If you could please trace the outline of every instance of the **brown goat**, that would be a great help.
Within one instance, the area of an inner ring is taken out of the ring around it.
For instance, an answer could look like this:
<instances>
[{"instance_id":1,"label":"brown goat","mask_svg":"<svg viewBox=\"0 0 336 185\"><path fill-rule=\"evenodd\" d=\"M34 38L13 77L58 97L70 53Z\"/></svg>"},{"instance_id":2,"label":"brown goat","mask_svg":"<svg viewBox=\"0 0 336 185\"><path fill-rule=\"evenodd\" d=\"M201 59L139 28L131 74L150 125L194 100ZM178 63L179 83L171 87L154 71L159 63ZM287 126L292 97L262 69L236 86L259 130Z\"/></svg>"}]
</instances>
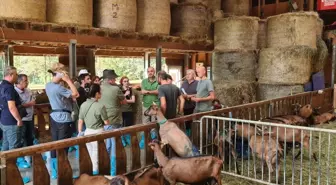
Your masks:
<instances>
[{"instance_id":1,"label":"brown goat","mask_svg":"<svg viewBox=\"0 0 336 185\"><path fill-rule=\"evenodd\" d=\"M168 182L172 185L174 185L178 182L190 184L197 183L201 182L210 178L215 178L218 184L221 185L220 173L223 161L218 158L211 156L203 156L184 158L176 158L168 159L163 153L158 143L152 142L148 144L154 152L157 158L159 164L162 168L163 175Z\"/></svg>"},{"instance_id":2,"label":"brown goat","mask_svg":"<svg viewBox=\"0 0 336 185\"><path fill-rule=\"evenodd\" d=\"M334 120L335 119L335 115L331 113L322 113L324 114L314 116L314 124L317 125L327 123L330 121Z\"/></svg>"},{"instance_id":3,"label":"brown goat","mask_svg":"<svg viewBox=\"0 0 336 185\"><path fill-rule=\"evenodd\" d=\"M114 177L111 179L109 179L103 176L90 176L86 174L82 174L79 178L75 180L74 185L131 185L131 184L127 177L123 176L118 176Z\"/></svg>"}]
</instances>

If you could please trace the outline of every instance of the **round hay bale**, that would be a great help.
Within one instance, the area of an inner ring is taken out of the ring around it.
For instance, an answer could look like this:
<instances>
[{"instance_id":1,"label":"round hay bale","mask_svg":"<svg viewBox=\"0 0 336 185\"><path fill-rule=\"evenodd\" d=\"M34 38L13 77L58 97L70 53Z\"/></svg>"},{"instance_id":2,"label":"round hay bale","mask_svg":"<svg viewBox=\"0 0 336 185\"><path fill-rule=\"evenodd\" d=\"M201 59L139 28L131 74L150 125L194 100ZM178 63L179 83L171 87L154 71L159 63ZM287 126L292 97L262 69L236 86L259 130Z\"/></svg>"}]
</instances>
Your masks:
<instances>
[{"instance_id":1,"label":"round hay bale","mask_svg":"<svg viewBox=\"0 0 336 185\"><path fill-rule=\"evenodd\" d=\"M258 23L259 19L254 17L246 17L231 17L218 20L215 23L215 39L214 37L215 50L219 51L234 50L253 50L257 49L258 27Z\"/></svg>"},{"instance_id":2,"label":"round hay bale","mask_svg":"<svg viewBox=\"0 0 336 185\"><path fill-rule=\"evenodd\" d=\"M256 80L256 71L257 57L255 52L251 51L247 52L234 52L214 53L214 60L212 65L213 69L213 76L215 81L219 81L223 80L228 81L234 81L239 80L249 82L255 82Z\"/></svg>"},{"instance_id":3,"label":"round hay bale","mask_svg":"<svg viewBox=\"0 0 336 185\"><path fill-rule=\"evenodd\" d=\"M183 37L188 38L206 38L211 23L210 19L210 15L208 10L206 7L198 5L190 5L186 4L184 5L178 5L172 8L172 16L171 35Z\"/></svg>"},{"instance_id":4,"label":"round hay bale","mask_svg":"<svg viewBox=\"0 0 336 185\"><path fill-rule=\"evenodd\" d=\"M178 0L180 4L184 3L186 4L199 5L203 5L207 7L208 6L208 2L209 0ZM210 0L211 1L213 0Z\"/></svg>"},{"instance_id":5,"label":"round hay bale","mask_svg":"<svg viewBox=\"0 0 336 185\"><path fill-rule=\"evenodd\" d=\"M254 83L240 82L234 82L234 83L226 81L214 81L214 89L216 94L216 98L220 100L220 101L225 107L228 106L230 107L233 106L250 103L256 101L256 84Z\"/></svg>"},{"instance_id":6,"label":"round hay bale","mask_svg":"<svg viewBox=\"0 0 336 185\"><path fill-rule=\"evenodd\" d=\"M178 4L178 0L170 0L170 3L174 5Z\"/></svg>"},{"instance_id":7,"label":"round hay bale","mask_svg":"<svg viewBox=\"0 0 336 185\"><path fill-rule=\"evenodd\" d=\"M316 48L316 26L317 22L316 20L318 17L317 13L308 12L300 13L288 13L274 16L267 18L267 47L272 48L286 47L298 45L307 46L314 48Z\"/></svg>"},{"instance_id":8,"label":"round hay bale","mask_svg":"<svg viewBox=\"0 0 336 185\"><path fill-rule=\"evenodd\" d=\"M304 84L308 82L311 74L311 67L312 59L315 54L316 50L306 46L293 46L286 48L270 48L262 49L259 56L258 66L259 64L258 73L258 82L266 84L285 84L289 85L300 84Z\"/></svg>"},{"instance_id":9,"label":"round hay bale","mask_svg":"<svg viewBox=\"0 0 336 185\"><path fill-rule=\"evenodd\" d=\"M93 18L93 0L48 0L47 7L47 20L50 22L69 25L88 26L92 26Z\"/></svg>"},{"instance_id":10,"label":"round hay bale","mask_svg":"<svg viewBox=\"0 0 336 185\"><path fill-rule=\"evenodd\" d=\"M267 31L267 27L266 22L265 20L260 20L259 23L258 41L258 47L259 49L266 48Z\"/></svg>"},{"instance_id":11,"label":"round hay bale","mask_svg":"<svg viewBox=\"0 0 336 185\"><path fill-rule=\"evenodd\" d=\"M288 96L292 94L297 94L305 91L303 85L281 85L263 84L258 84L257 97L257 101L273 99L283 97Z\"/></svg>"},{"instance_id":12,"label":"round hay bale","mask_svg":"<svg viewBox=\"0 0 336 185\"><path fill-rule=\"evenodd\" d=\"M46 0L33 0L35 1L29 0L0 0L0 18L19 19L35 21L46 21Z\"/></svg>"},{"instance_id":13,"label":"round hay bale","mask_svg":"<svg viewBox=\"0 0 336 185\"><path fill-rule=\"evenodd\" d=\"M209 3L209 8L212 10L221 10L221 0L211 0L207 3Z\"/></svg>"},{"instance_id":14,"label":"round hay bale","mask_svg":"<svg viewBox=\"0 0 336 185\"><path fill-rule=\"evenodd\" d=\"M136 30L137 11L137 7L136 0L97 0L95 6L95 14L96 12L95 20L96 24L97 22L97 27L108 28L115 30L122 31L131 32L135 32Z\"/></svg>"},{"instance_id":15,"label":"round hay bale","mask_svg":"<svg viewBox=\"0 0 336 185\"><path fill-rule=\"evenodd\" d=\"M249 14L250 9L250 5L248 0L222 0L222 10L223 10L225 14L230 16L233 15L244 16L248 16Z\"/></svg>"},{"instance_id":16,"label":"round hay bale","mask_svg":"<svg viewBox=\"0 0 336 185\"><path fill-rule=\"evenodd\" d=\"M137 0L138 15L137 20L137 31L141 33L151 34L164 35L169 35L170 31L171 22L170 1L171 0Z\"/></svg>"},{"instance_id":17,"label":"round hay bale","mask_svg":"<svg viewBox=\"0 0 336 185\"><path fill-rule=\"evenodd\" d=\"M323 32L324 22L321 18L318 18L317 20L317 24L316 28L317 28L316 32L317 36L322 37Z\"/></svg>"},{"instance_id":18,"label":"round hay bale","mask_svg":"<svg viewBox=\"0 0 336 185\"><path fill-rule=\"evenodd\" d=\"M216 22L218 20L223 18L224 16L224 14L222 10L212 10L211 13L212 19L211 17L212 22Z\"/></svg>"},{"instance_id":19,"label":"round hay bale","mask_svg":"<svg viewBox=\"0 0 336 185\"><path fill-rule=\"evenodd\" d=\"M318 72L322 70L324 70L323 69L328 57L328 49L326 44L318 35L317 38L317 51L312 62L312 71L313 73Z\"/></svg>"}]
</instances>

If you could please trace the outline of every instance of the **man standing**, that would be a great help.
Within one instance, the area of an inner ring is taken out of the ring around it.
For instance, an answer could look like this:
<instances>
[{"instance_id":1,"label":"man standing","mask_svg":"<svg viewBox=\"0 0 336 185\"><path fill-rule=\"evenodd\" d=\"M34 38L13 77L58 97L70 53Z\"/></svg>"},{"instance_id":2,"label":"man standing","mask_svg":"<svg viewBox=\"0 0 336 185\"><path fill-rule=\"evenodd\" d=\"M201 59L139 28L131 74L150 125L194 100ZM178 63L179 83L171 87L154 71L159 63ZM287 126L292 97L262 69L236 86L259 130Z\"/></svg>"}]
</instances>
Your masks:
<instances>
[{"instance_id":1,"label":"man standing","mask_svg":"<svg viewBox=\"0 0 336 185\"><path fill-rule=\"evenodd\" d=\"M107 115L110 125L106 125L104 126L104 130L114 130L122 127L122 117L121 104L126 104L127 102L124 96L124 95L119 87L116 83L116 79L118 76L115 72L114 70L105 69L103 72L103 81L101 87L101 92L102 96L99 102L104 105L106 109ZM115 176L116 174L116 147L115 138L110 138L106 140L107 149L111 158L111 176Z\"/></svg>"},{"instance_id":2,"label":"man standing","mask_svg":"<svg viewBox=\"0 0 336 185\"><path fill-rule=\"evenodd\" d=\"M180 114L182 114L185 100L181 94L179 89L175 85L170 83L171 76L168 74L164 73L159 76L161 85L158 90L159 93L158 96L160 100L161 110L164 115L165 115L166 119L172 119L176 117L177 107L178 109ZM179 101L179 105L178 107L178 103Z\"/></svg>"},{"instance_id":3,"label":"man standing","mask_svg":"<svg viewBox=\"0 0 336 185\"><path fill-rule=\"evenodd\" d=\"M81 70L79 74L79 75L78 79L80 83L80 87L77 89L79 94L79 97L77 99L77 103L79 107L80 107L83 102L85 102L88 97L88 90L91 83L91 79L90 74L86 71L88 70Z\"/></svg>"},{"instance_id":4,"label":"man standing","mask_svg":"<svg viewBox=\"0 0 336 185\"><path fill-rule=\"evenodd\" d=\"M23 126L22 117L27 115L20 115L19 108L21 105L21 101L19 96L14 87L14 83L16 82L18 77L16 68L11 66L10 66L5 69L4 74L4 78L0 86L0 93L1 119L0 117L1 122L0 126L3 132L3 140L2 151L5 151L18 148L20 147L21 140L22 136L20 131L19 133L19 128ZM23 164L24 160L23 158L18 158L17 163L19 167L28 167ZM23 180L25 184L30 181L30 177L24 177Z\"/></svg>"},{"instance_id":5,"label":"man standing","mask_svg":"<svg viewBox=\"0 0 336 185\"><path fill-rule=\"evenodd\" d=\"M211 80L207 79L206 75L205 77L206 71L206 70L204 66L200 67L198 67L196 71L199 78L199 80L196 91L197 91L196 97L191 97L191 101L192 101L196 102L195 113L210 111L212 110L212 102L215 98L215 96L213 84Z\"/></svg>"},{"instance_id":6,"label":"man standing","mask_svg":"<svg viewBox=\"0 0 336 185\"><path fill-rule=\"evenodd\" d=\"M20 97L22 102L22 106L26 108L27 116L23 117L22 119L23 123L22 132L22 145L25 146L31 146L33 145L34 135L34 127L33 116L34 112L33 107L35 104L35 99L33 99L32 92L27 88L29 83L27 75L23 74L19 74L17 80L15 89L17 93L18 93ZM30 157L26 157L26 161L27 161L29 165L31 162Z\"/></svg>"},{"instance_id":7,"label":"man standing","mask_svg":"<svg viewBox=\"0 0 336 185\"><path fill-rule=\"evenodd\" d=\"M157 80L155 78L155 70L153 67L149 67L147 70L147 72L148 78L142 80L141 86L143 97L143 113L155 102L157 104L159 104L158 93L158 89L159 85ZM147 117L143 114L142 121L144 124L153 121L151 117Z\"/></svg>"},{"instance_id":8,"label":"man standing","mask_svg":"<svg viewBox=\"0 0 336 185\"><path fill-rule=\"evenodd\" d=\"M181 90L186 101L185 100L184 111L183 109L184 115L188 115L193 114L195 107L195 102L191 101L191 97L195 96L197 94L197 90L198 81L195 80L195 75L196 77L195 71L192 69L188 69L190 70L187 70L186 80L183 82L181 86ZM188 136L192 135L191 134L191 125L192 121L186 121L186 131Z\"/></svg>"}]
</instances>

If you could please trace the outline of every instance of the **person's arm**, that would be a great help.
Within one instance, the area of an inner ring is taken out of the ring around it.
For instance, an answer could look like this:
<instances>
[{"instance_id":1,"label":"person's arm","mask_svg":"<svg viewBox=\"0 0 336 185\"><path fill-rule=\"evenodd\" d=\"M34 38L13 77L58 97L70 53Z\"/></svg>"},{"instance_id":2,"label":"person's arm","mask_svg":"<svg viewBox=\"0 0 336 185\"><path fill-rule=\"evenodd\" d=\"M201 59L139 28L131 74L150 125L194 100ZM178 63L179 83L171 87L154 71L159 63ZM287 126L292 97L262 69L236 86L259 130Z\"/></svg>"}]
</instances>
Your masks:
<instances>
[{"instance_id":1,"label":"person's arm","mask_svg":"<svg viewBox=\"0 0 336 185\"><path fill-rule=\"evenodd\" d=\"M147 91L147 94L154 95L158 95L158 90L155 90L151 91Z\"/></svg>"},{"instance_id":2,"label":"person's arm","mask_svg":"<svg viewBox=\"0 0 336 185\"><path fill-rule=\"evenodd\" d=\"M167 106L166 103L166 99L163 95L160 99L160 105L161 111L163 114L164 115L165 115Z\"/></svg>"},{"instance_id":3,"label":"person's arm","mask_svg":"<svg viewBox=\"0 0 336 185\"><path fill-rule=\"evenodd\" d=\"M17 122L17 126L22 126L22 120L20 115L16 106L15 101L11 100L9 101L8 102L8 106L9 110L12 115L16 120Z\"/></svg>"},{"instance_id":4,"label":"person's arm","mask_svg":"<svg viewBox=\"0 0 336 185\"><path fill-rule=\"evenodd\" d=\"M179 98L179 109L178 109L180 114L183 114L184 110L185 99L184 99L182 95L180 95Z\"/></svg>"},{"instance_id":5,"label":"person's arm","mask_svg":"<svg viewBox=\"0 0 336 185\"><path fill-rule=\"evenodd\" d=\"M211 81L208 81L207 85L207 89L209 93L209 96L208 97L200 98L192 98L192 101L198 102L209 101L213 101L215 98L215 94L213 84Z\"/></svg>"},{"instance_id":6,"label":"person's arm","mask_svg":"<svg viewBox=\"0 0 336 185\"><path fill-rule=\"evenodd\" d=\"M37 104L36 103L34 99L33 101L27 102L29 103L22 104L23 107L28 108L33 106Z\"/></svg>"},{"instance_id":7,"label":"person's arm","mask_svg":"<svg viewBox=\"0 0 336 185\"><path fill-rule=\"evenodd\" d=\"M129 103L130 104L135 103L135 96L133 94L130 100L126 100L128 104Z\"/></svg>"},{"instance_id":8,"label":"person's arm","mask_svg":"<svg viewBox=\"0 0 336 185\"><path fill-rule=\"evenodd\" d=\"M110 123L108 119L107 112L105 106L103 106L100 113L101 115L102 120L103 120L105 125L109 125Z\"/></svg>"},{"instance_id":9,"label":"person's arm","mask_svg":"<svg viewBox=\"0 0 336 185\"><path fill-rule=\"evenodd\" d=\"M120 89L119 88L117 94L119 101L120 99L120 104L127 104L127 101L124 95Z\"/></svg>"},{"instance_id":10,"label":"person's arm","mask_svg":"<svg viewBox=\"0 0 336 185\"><path fill-rule=\"evenodd\" d=\"M78 90L77 89L71 80L68 75L64 74L64 77L63 75L62 80L66 82L68 85L71 91L71 97L74 98L78 98L79 96Z\"/></svg>"},{"instance_id":11,"label":"person's arm","mask_svg":"<svg viewBox=\"0 0 336 185\"><path fill-rule=\"evenodd\" d=\"M78 133L81 133L82 131L84 121L81 119L79 119L78 122Z\"/></svg>"}]
</instances>

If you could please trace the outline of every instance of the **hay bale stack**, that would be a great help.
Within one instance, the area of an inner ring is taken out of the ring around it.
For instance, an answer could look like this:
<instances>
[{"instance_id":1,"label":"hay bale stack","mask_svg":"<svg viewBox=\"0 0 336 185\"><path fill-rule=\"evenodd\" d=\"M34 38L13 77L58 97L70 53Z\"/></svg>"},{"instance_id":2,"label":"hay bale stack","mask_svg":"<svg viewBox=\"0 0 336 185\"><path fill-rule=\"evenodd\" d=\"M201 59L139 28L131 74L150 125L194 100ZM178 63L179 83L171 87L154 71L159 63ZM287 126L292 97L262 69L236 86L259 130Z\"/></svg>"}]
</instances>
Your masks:
<instances>
[{"instance_id":1,"label":"hay bale stack","mask_svg":"<svg viewBox=\"0 0 336 185\"><path fill-rule=\"evenodd\" d=\"M185 3L188 4L198 5L202 5L207 7L209 3L208 2L213 0L179 0L177 1L181 4Z\"/></svg>"},{"instance_id":2,"label":"hay bale stack","mask_svg":"<svg viewBox=\"0 0 336 185\"><path fill-rule=\"evenodd\" d=\"M199 5L180 4L172 8L172 18L171 35L183 37L188 38L206 38L211 23L209 17L210 19L210 15L208 10L206 7Z\"/></svg>"},{"instance_id":3,"label":"hay bale stack","mask_svg":"<svg viewBox=\"0 0 336 185\"><path fill-rule=\"evenodd\" d=\"M312 64L312 72L315 73L320 71L324 69L324 66L327 60L328 56L328 49L326 44L322 39L322 38L318 36L317 39L317 51L313 59Z\"/></svg>"},{"instance_id":4,"label":"hay bale stack","mask_svg":"<svg viewBox=\"0 0 336 185\"><path fill-rule=\"evenodd\" d=\"M170 31L171 22L170 1L171 0L137 0L138 15L137 18L137 31L141 33L150 34L165 35L169 35Z\"/></svg>"},{"instance_id":5,"label":"hay bale stack","mask_svg":"<svg viewBox=\"0 0 336 185\"><path fill-rule=\"evenodd\" d=\"M213 69L213 76L215 81L221 81L223 80L233 82L237 81L254 82L256 81L256 73L257 57L255 52L251 51L247 52L234 52L214 53L214 60L212 65Z\"/></svg>"},{"instance_id":6,"label":"hay bale stack","mask_svg":"<svg viewBox=\"0 0 336 185\"><path fill-rule=\"evenodd\" d=\"M249 0L222 0L222 9L226 15L230 16L232 15L243 16L247 16L249 15L250 7Z\"/></svg>"},{"instance_id":7,"label":"hay bale stack","mask_svg":"<svg viewBox=\"0 0 336 185\"><path fill-rule=\"evenodd\" d=\"M214 37L215 50L219 51L234 50L253 50L257 49L258 27L258 23L259 19L254 17L248 17L242 16L244 17L231 17L218 20L215 23L215 39Z\"/></svg>"},{"instance_id":8,"label":"hay bale stack","mask_svg":"<svg viewBox=\"0 0 336 185\"><path fill-rule=\"evenodd\" d=\"M19 19L35 21L46 21L46 0L0 0L0 18Z\"/></svg>"},{"instance_id":9,"label":"hay bale stack","mask_svg":"<svg viewBox=\"0 0 336 185\"><path fill-rule=\"evenodd\" d=\"M69 25L88 26L92 26L93 18L93 0L48 0L47 7L47 20L50 22Z\"/></svg>"},{"instance_id":10,"label":"hay bale stack","mask_svg":"<svg viewBox=\"0 0 336 185\"><path fill-rule=\"evenodd\" d=\"M258 41L258 45L257 43L259 49L265 48L266 47L267 31L267 27L266 20L260 20L259 23Z\"/></svg>"},{"instance_id":11,"label":"hay bale stack","mask_svg":"<svg viewBox=\"0 0 336 185\"><path fill-rule=\"evenodd\" d=\"M243 82L238 82L238 81L233 83L229 81L214 81L214 87L216 94L216 98L219 99L222 104L229 107L243 104L250 103L256 101L256 83L252 82L253 83Z\"/></svg>"},{"instance_id":12,"label":"hay bale stack","mask_svg":"<svg viewBox=\"0 0 336 185\"><path fill-rule=\"evenodd\" d=\"M271 99L278 98L291 95L291 93L294 94L300 93L304 91L304 89L303 85L281 85L263 84L259 84L258 87L257 93L257 97L258 101Z\"/></svg>"},{"instance_id":13,"label":"hay bale stack","mask_svg":"<svg viewBox=\"0 0 336 185\"><path fill-rule=\"evenodd\" d=\"M316 21L318 17L317 13L309 12L303 12L301 13L288 13L274 16L267 18L267 47L271 48L286 47L298 45L299 46L308 46L316 49L316 31L317 21Z\"/></svg>"},{"instance_id":14,"label":"hay bale stack","mask_svg":"<svg viewBox=\"0 0 336 185\"><path fill-rule=\"evenodd\" d=\"M97 27L108 28L119 31L134 32L136 31L137 11L137 7L136 0L97 0L95 6L95 21L97 25Z\"/></svg>"},{"instance_id":15,"label":"hay bale stack","mask_svg":"<svg viewBox=\"0 0 336 185\"><path fill-rule=\"evenodd\" d=\"M310 78L311 70L311 65L313 57L316 52L316 50L306 46L292 46L294 47L280 48L272 48L262 49L259 56L258 82L266 84L284 84L288 85L290 84L294 85L299 84L304 84L308 82Z\"/></svg>"}]
</instances>

